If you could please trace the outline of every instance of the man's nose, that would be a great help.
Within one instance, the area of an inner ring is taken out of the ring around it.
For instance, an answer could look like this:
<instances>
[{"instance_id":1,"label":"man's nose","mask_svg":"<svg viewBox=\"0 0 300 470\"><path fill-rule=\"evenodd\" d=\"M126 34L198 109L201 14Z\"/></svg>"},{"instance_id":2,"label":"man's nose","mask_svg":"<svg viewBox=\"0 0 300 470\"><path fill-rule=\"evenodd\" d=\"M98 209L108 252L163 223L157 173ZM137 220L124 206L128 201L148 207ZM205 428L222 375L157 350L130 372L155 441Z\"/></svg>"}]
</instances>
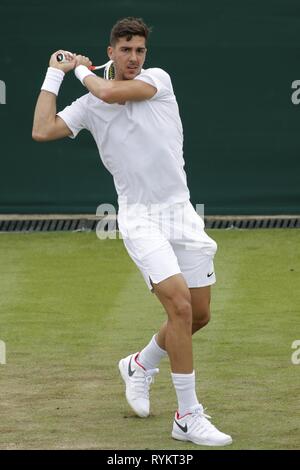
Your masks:
<instances>
[{"instance_id":1,"label":"man's nose","mask_svg":"<svg viewBox=\"0 0 300 470\"><path fill-rule=\"evenodd\" d=\"M133 50L131 51L130 60L136 62L137 60L137 55L136 51Z\"/></svg>"}]
</instances>

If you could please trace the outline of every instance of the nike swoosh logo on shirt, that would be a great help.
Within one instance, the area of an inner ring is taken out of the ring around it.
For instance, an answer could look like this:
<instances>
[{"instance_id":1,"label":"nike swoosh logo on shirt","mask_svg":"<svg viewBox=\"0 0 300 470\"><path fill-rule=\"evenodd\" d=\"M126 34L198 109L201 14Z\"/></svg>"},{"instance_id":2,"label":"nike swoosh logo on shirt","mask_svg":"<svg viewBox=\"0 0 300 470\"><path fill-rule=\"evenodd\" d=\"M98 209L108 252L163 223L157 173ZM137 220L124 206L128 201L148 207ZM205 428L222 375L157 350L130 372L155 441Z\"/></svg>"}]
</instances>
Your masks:
<instances>
[{"instance_id":1,"label":"nike swoosh logo on shirt","mask_svg":"<svg viewBox=\"0 0 300 470\"><path fill-rule=\"evenodd\" d=\"M215 273L213 272L210 273L209 274L208 272L207 277L210 277Z\"/></svg>"},{"instance_id":2,"label":"nike swoosh logo on shirt","mask_svg":"<svg viewBox=\"0 0 300 470\"><path fill-rule=\"evenodd\" d=\"M134 375L135 372L136 371L131 369L131 364L132 358L131 356L128 366L128 373L130 377Z\"/></svg>"},{"instance_id":3,"label":"nike swoosh logo on shirt","mask_svg":"<svg viewBox=\"0 0 300 470\"><path fill-rule=\"evenodd\" d=\"M185 433L187 433L188 429L187 425L186 423L184 427L182 426L175 420L175 422L180 429Z\"/></svg>"}]
</instances>

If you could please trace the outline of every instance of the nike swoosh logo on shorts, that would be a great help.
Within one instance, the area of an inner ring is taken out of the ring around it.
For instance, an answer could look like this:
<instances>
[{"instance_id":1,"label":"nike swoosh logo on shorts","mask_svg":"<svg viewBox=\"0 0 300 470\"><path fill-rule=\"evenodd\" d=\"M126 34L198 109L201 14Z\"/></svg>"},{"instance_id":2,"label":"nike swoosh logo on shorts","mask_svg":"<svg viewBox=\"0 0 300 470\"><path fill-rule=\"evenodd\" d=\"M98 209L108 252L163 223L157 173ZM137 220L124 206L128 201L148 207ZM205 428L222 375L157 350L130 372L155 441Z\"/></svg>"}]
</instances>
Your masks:
<instances>
[{"instance_id":1,"label":"nike swoosh logo on shorts","mask_svg":"<svg viewBox=\"0 0 300 470\"><path fill-rule=\"evenodd\" d=\"M131 356L128 366L128 373L130 377L134 375L135 372L136 371L131 369L131 364L132 358Z\"/></svg>"},{"instance_id":2,"label":"nike swoosh logo on shorts","mask_svg":"<svg viewBox=\"0 0 300 470\"><path fill-rule=\"evenodd\" d=\"M215 273L213 272L210 273L209 274L208 272L207 277L210 277Z\"/></svg>"},{"instance_id":3,"label":"nike swoosh logo on shorts","mask_svg":"<svg viewBox=\"0 0 300 470\"><path fill-rule=\"evenodd\" d=\"M180 429L185 433L187 433L188 429L187 425L186 423L184 427L182 426L175 420L175 422Z\"/></svg>"}]
</instances>

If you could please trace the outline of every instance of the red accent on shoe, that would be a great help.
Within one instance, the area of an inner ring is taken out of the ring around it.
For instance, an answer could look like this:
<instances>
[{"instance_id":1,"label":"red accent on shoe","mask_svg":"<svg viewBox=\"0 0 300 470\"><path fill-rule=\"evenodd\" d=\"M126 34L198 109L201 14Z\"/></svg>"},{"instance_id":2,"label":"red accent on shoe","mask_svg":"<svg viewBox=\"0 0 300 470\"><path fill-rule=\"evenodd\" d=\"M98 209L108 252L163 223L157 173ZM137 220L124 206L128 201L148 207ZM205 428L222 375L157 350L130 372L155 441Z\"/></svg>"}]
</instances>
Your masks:
<instances>
[{"instance_id":1,"label":"red accent on shoe","mask_svg":"<svg viewBox=\"0 0 300 470\"><path fill-rule=\"evenodd\" d=\"M139 354L138 352L134 359L137 364L145 371L146 371L146 369L140 362L139 363L137 359L139 355Z\"/></svg>"},{"instance_id":2,"label":"red accent on shoe","mask_svg":"<svg viewBox=\"0 0 300 470\"><path fill-rule=\"evenodd\" d=\"M189 412L181 416L180 416L178 411L176 411L176 419L180 419L188 415L189 415L193 414Z\"/></svg>"}]
</instances>

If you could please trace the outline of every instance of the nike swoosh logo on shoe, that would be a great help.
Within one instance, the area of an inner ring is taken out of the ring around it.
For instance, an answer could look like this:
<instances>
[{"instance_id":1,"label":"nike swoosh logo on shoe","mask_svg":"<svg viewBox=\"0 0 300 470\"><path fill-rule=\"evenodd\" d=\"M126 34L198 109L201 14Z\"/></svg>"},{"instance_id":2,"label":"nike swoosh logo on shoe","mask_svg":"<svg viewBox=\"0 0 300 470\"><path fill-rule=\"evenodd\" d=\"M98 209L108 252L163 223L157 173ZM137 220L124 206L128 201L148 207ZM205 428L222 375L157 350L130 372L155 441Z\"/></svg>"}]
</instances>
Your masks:
<instances>
[{"instance_id":1,"label":"nike swoosh logo on shoe","mask_svg":"<svg viewBox=\"0 0 300 470\"><path fill-rule=\"evenodd\" d=\"M131 378L134 374L135 372L136 371L131 369L131 364L132 358L131 356L128 366L128 374Z\"/></svg>"},{"instance_id":2,"label":"nike swoosh logo on shoe","mask_svg":"<svg viewBox=\"0 0 300 470\"><path fill-rule=\"evenodd\" d=\"M187 433L188 429L187 425L186 423L184 427L179 424L176 420L174 420L178 427L185 433Z\"/></svg>"}]
</instances>

